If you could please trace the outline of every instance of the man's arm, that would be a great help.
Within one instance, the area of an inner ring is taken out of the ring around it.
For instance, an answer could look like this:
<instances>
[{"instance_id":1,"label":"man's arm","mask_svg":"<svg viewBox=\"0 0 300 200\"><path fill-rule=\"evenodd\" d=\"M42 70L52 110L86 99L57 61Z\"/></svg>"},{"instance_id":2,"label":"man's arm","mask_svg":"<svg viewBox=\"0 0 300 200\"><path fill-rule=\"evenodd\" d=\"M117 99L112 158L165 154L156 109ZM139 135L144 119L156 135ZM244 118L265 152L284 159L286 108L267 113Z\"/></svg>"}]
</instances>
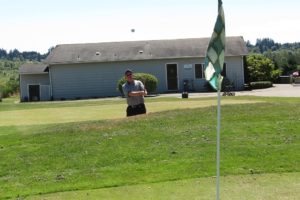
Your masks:
<instances>
[{"instance_id":1,"label":"man's arm","mask_svg":"<svg viewBox=\"0 0 300 200\"><path fill-rule=\"evenodd\" d=\"M140 87L140 91L132 91L128 93L128 96L145 96L147 95L147 91L145 87L141 81L138 81L139 87Z\"/></svg>"},{"instance_id":2,"label":"man's arm","mask_svg":"<svg viewBox=\"0 0 300 200\"><path fill-rule=\"evenodd\" d=\"M128 93L128 96L143 96L147 95L147 93L146 89L143 91L132 91Z\"/></svg>"}]
</instances>

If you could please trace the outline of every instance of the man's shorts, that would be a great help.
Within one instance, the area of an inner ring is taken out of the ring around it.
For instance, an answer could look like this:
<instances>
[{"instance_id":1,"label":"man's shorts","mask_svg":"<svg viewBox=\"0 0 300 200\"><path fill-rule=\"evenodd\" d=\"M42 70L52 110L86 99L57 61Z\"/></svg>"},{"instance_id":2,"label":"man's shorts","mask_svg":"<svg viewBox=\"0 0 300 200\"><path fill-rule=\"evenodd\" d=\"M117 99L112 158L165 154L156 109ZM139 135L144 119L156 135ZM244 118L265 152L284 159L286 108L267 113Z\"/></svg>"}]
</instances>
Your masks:
<instances>
[{"instance_id":1,"label":"man's shorts","mask_svg":"<svg viewBox=\"0 0 300 200\"><path fill-rule=\"evenodd\" d=\"M144 103L140 104L132 106L128 106L126 111L127 115L127 117L141 114L145 114L146 112L146 108Z\"/></svg>"}]
</instances>

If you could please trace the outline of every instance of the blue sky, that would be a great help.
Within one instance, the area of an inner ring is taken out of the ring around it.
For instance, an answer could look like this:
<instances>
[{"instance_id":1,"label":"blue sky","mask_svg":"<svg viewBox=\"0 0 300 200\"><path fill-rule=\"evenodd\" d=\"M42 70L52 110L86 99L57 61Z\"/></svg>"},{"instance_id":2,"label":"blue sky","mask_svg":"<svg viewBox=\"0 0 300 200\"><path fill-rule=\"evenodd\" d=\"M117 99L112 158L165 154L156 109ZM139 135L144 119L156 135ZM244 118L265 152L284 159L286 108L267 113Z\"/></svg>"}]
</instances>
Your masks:
<instances>
[{"instance_id":1,"label":"blue sky","mask_svg":"<svg viewBox=\"0 0 300 200\"><path fill-rule=\"evenodd\" d=\"M36 51L44 53L51 47L58 44L75 43L86 43L116 41L165 39L210 37L213 29L217 14L217 0L104 0L35 0L0 0L0 47L9 50L16 48L21 51ZM226 23L226 36L242 36L254 44L257 38L263 38L268 37L273 39L277 42L300 42L300 0L294 0L276 1L272 0L223 0ZM135 32L130 31L135 28Z\"/></svg>"}]
</instances>

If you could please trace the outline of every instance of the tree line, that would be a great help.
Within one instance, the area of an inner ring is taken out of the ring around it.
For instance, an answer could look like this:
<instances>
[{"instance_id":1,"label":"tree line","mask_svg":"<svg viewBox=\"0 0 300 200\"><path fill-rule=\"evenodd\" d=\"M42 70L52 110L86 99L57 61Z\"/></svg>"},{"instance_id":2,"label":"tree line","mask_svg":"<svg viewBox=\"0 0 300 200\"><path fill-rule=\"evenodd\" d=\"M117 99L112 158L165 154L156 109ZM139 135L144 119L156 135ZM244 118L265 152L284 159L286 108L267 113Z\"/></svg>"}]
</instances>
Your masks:
<instances>
[{"instance_id":1,"label":"tree line","mask_svg":"<svg viewBox=\"0 0 300 200\"><path fill-rule=\"evenodd\" d=\"M7 52L5 49L1 48L0 51L0 59L3 60L8 60L13 61L17 60L24 61L28 60L29 61L36 61L40 62L46 58L50 52L52 48L49 49L47 53L43 54L38 53L40 52L32 51L27 51L21 52L18 50L17 49L11 50Z\"/></svg>"},{"instance_id":2,"label":"tree line","mask_svg":"<svg viewBox=\"0 0 300 200\"><path fill-rule=\"evenodd\" d=\"M250 41L247 41L246 44L247 47L251 53L259 53L263 54L265 52L269 51L288 50L293 50L300 49L300 42L289 43L285 43L281 44L282 43L276 43L273 39L269 38L265 38L261 39L257 39L255 45L252 45Z\"/></svg>"}]
</instances>

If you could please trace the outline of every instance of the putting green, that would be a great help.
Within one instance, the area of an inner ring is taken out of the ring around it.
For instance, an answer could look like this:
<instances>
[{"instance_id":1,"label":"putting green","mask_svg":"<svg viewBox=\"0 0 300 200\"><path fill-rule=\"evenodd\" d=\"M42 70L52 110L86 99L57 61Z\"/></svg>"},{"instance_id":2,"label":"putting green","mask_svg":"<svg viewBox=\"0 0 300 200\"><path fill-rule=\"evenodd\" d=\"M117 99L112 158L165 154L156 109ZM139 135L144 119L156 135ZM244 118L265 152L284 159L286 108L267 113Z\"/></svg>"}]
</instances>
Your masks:
<instances>
[{"instance_id":1,"label":"putting green","mask_svg":"<svg viewBox=\"0 0 300 200\"><path fill-rule=\"evenodd\" d=\"M85 121L97 120L112 119L121 118L125 117L126 104L119 104L101 105L101 102L99 100L99 105L94 106L86 105L73 107L47 108L38 108L34 109L22 110L2 111L0 117L0 126L7 126L30 125L48 124L59 123L63 123ZM216 100L195 100L191 101L168 101L152 102L146 103L148 113L158 112L162 111L178 109L195 108L211 106L216 105ZM221 105L230 104L234 104L257 103L262 101L248 100L223 100Z\"/></svg>"},{"instance_id":2,"label":"putting green","mask_svg":"<svg viewBox=\"0 0 300 200\"><path fill-rule=\"evenodd\" d=\"M197 179L193 179L158 183L138 185L117 187L100 189L78 191L74 191L35 196L25 199L32 200L36 200L40 199L47 200L63 200L67 199L78 200L83 200L87 199L94 200L102 199L109 200L154 200L184 200L188 199L207 200L215 199L215 178L201 178ZM285 173L283 174L258 174L221 177L220 190L220 198L223 200L295 200L300 198L300 173Z\"/></svg>"}]
</instances>

